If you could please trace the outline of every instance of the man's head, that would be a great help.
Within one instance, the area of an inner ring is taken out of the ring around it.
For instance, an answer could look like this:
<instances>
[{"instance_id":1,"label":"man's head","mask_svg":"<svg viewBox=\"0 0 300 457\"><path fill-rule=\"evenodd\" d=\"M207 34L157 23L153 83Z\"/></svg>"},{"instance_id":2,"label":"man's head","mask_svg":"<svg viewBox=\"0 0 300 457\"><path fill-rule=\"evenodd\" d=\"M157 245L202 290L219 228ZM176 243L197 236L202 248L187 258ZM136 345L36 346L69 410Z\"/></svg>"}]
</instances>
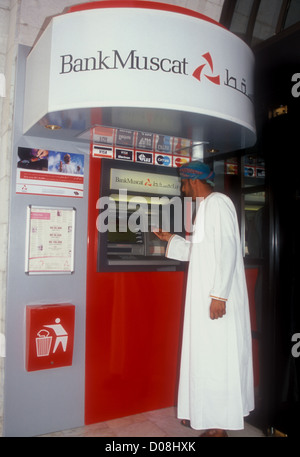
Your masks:
<instances>
[{"instance_id":1,"label":"man's head","mask_svg":"<svg viewBox=\"0 0 300 457\"><path fill-rule=\"evenodd\" d=\"M64 159L63 159L66 164L70 163L71 159L71 156L69 154L65 154L64 157Z\"/></svg>"},{"instance_id":2,"label":"man's head","mask_svg":"<svg viewBox=\"0 0 300 457\"><path fill-rule=\"evenodd\" d=\"M188 197L192 197L194 200L197 197L206 197L212 192L212 188L215 184L211 181L213 180L215 175L210 169L208 165L200 161L193 161L180 167L179 172L180 176L182 180L182 192Z\"/></svg>"}]
</instances>

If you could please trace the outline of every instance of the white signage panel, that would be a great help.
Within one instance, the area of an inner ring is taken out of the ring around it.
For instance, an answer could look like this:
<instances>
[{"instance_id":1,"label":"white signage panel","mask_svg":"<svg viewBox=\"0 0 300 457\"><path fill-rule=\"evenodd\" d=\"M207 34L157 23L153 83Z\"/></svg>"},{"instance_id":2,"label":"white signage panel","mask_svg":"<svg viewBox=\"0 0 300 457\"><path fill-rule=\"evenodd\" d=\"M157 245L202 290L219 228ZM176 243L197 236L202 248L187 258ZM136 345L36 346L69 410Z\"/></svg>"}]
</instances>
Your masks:
<instances>
[{"instance_id":1,"label":"white signage panel","mask_svg":"<svg viewBox=\"0 0 300 457\"><path fill-rule=\"evenodd\" d=\"M253 77L254 59L252 51L243 41L222 27L207 21L176 12L137 8L123 8L104 8L75 12L55 17L50 25L51 33L47 30L28 57L25 110L25 131L40 119L32 119L31 113L41 113L44 107L31 109L31 105L43 103L35 96L34 87L44 85L47 92L48 112L91 107L130 107L167 109L207 115L230 121L244 127L255 134L253 98ZM48 78L41 80L36 70L39 61L47 59L43 53L50 48L47 67L50 73ZM47 41L51 39L51 47Z\"/></svg>"}]
</instances>

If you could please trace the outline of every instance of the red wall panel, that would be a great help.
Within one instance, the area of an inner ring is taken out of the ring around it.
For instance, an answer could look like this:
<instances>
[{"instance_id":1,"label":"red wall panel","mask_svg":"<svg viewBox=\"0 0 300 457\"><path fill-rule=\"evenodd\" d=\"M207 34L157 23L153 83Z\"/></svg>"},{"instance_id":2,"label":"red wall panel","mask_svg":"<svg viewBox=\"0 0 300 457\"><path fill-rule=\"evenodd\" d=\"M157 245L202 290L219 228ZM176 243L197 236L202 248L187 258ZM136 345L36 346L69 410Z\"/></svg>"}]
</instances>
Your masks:
<instances>
[{"instance_id":1,"label":"red wall panel","mask_svg":"<svg viewBox=\"0 0 300 457\"><path fill-rule=\"evenodd\" d=\"M258 331L257 326L256 310L255 297L255 289L257 280L258 272L258 268L247 268L245 271L246 275L246 279L248 292L250 313L251 325L251 330L254 332ZM260 352L260 342L257 338L252 338L253 363L254 377L254 386L257 387L259 386L260 378L259 362Z\"/></svg>"}]
</instances>

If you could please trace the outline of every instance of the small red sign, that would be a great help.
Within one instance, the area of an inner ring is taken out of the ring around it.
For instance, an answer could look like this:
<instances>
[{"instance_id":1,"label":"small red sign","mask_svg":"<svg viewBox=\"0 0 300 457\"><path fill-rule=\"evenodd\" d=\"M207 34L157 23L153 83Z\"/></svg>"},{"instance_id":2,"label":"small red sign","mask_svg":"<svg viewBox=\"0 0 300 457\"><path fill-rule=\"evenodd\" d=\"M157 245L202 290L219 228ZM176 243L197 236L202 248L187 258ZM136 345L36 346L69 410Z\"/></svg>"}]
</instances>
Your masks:
<instances>
[{"instance_id":1,"label":"small red sign","mask_svg":"<svg viewBox=\"0 0 300 457\"><path fill-rule=\"evenodd\" d=\"M173 161L173 166L177 167L181 167L184 164L190 161L190 159L186 157L178 157L174 156Z\"/></svg>"},{"instance_id":2,"label":"small red sign","mask_svg":"<svg viewBox=\"0 0 300 457\"><path fill-rule=\"evenodd\" d=\"M72 365L74 334L75 310L75 306L71 304L55 305L27 306L26 309L26 371L34 371Z\"/></svg>"}]
</instances>

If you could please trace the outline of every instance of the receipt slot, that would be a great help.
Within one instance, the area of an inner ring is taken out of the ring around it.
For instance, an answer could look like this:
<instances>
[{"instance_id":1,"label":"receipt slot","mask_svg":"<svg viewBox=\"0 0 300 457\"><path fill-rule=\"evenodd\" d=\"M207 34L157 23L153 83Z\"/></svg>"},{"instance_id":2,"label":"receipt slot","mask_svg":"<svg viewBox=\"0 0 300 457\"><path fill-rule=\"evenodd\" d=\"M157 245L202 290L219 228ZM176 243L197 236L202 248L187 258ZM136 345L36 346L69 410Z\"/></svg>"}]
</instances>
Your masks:
<instances>
[{"instance_id":1,"label":"receipt slot","mask_svg":"<svg viewBox=\"0 0 300 457\"><path fill-rule=\"evenodd\" d=\"M52 305L30 306L26 306L26 371L34 371L55 368L72 365L74 333L75 311L75 306L71 304L65 304L61 305Z\"/></svg>"}]
</instances>

